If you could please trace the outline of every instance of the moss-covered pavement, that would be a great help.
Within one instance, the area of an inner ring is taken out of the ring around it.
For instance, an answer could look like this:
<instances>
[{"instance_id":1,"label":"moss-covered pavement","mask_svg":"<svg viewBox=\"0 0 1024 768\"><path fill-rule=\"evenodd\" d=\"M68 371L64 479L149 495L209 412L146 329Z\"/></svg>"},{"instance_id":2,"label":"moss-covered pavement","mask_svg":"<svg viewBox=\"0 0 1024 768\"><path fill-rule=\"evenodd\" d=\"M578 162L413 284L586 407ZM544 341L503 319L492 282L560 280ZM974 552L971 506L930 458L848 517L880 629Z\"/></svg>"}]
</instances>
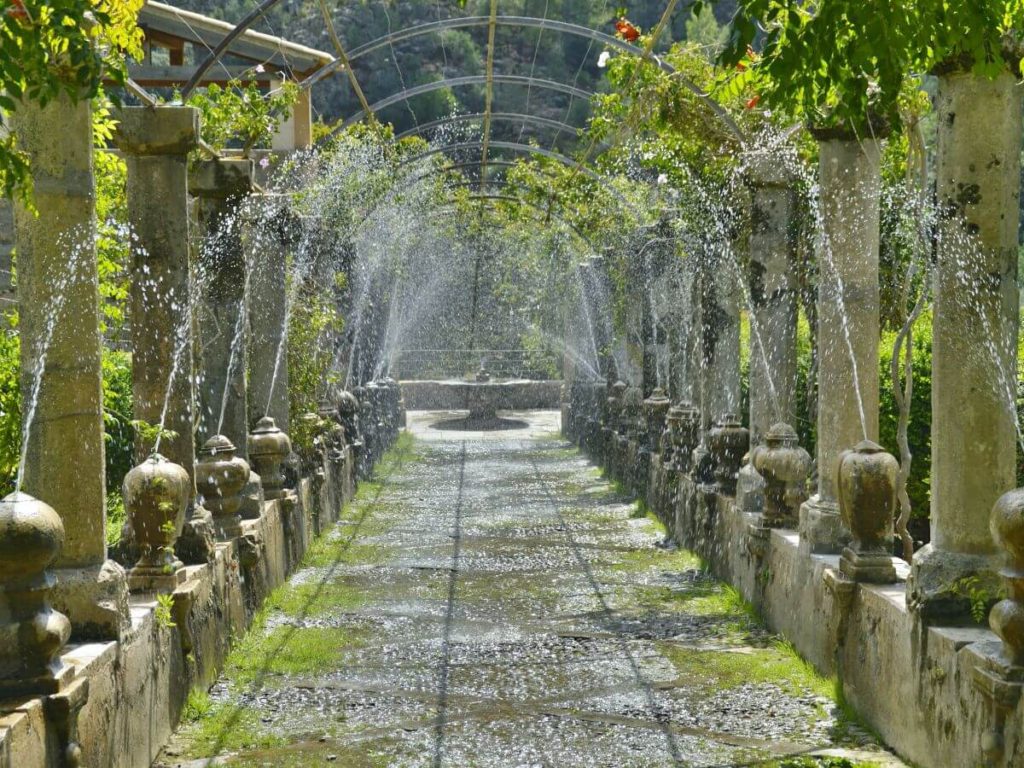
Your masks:
<instances>
[{"instance_id":1,"label":"moss-covered pavement","mask_svg":"<svg viewBox=\"0 0 1024 768\"><path fill-rule=\"evenodd\" d=\"M609 486L571 446L556 437L557 414L533 413L526 428L482 434L431 429L427 414L411 419L412 435L405 435L336 526L310 552L303 567L270 601L250 633L238 641L222 678L210 693L193 694L184 724L157 764L264 766L587 766L758 765L784 767L900 765L842 712L831 682L815 676L783 642L768 633L734 591L707 576L695 556L658 547L664 532Z\"/></svg>"}]
</instances>

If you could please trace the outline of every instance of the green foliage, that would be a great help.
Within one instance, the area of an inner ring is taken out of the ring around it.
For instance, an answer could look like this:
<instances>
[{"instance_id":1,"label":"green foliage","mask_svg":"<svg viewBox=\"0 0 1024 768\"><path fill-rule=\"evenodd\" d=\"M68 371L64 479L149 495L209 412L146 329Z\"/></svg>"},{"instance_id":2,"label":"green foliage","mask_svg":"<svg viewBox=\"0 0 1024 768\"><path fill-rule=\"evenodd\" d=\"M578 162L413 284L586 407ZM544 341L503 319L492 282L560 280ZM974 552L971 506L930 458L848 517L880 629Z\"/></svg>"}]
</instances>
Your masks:
<instances>
[{"instance_id":1,"label":"green foliage","mask_svg":"<svg viewBox=\"0 0 1024 768\"><path fill-rule=\"evenodd\" d=\"M0 496L4 496L13 489L19 463L21 447L21 394L19 382L20 360L20 338L17 332L17 318L15 313L10 313L0 321L3 327L0 331Z\"/></svg>"},{"instance_id":2,"label":"green foliage","mask_svg":"<svg viewBox=\"0 0 1024 768\"><path fill-rule=\"evenodd\" d=\"M131 358L130 353L104 348L102 358L104 423L106 446L106 474L108 488L117 489L127 473L134 465L134 445L135 433L132 422L131 369Z\"/></svg>"},{"instance_id":3,"label":"green foliage","mask_svg":"<svg viewBox=\"0 0 1024 768\"><path fill-rule=\"evenodd\" d=\"M299 290L297 299L292 306L289 324L287 359L289 382L289 411L292 425L291 438L296 447L309 448L315 435L305 424L301 417L307 413L317 413L325 386L338 378L332 371L333 357L333 345L324 343L329 338L341 332L343 322L331 300L312 286L307 286Z\"/></svg>"},{"instance_id":4,"label":"green foliage","mask_svg":"<svg viewBox=\"0 0 1024 768\"><path fill-rule=\"evenodd\" d=\"M796 0L739 0L739 9L733 20L730 39L722 59L727 66L740 70L732 77L749 81L773 105L795 115L802 115L815 125L860 133L871 130L872 118L893 126L901 125L904 100L915 98L916 85L909 79L912 72L927 72L938 66L957 66L991 78L1019 54L1006 50L1010 32L1024 30L1024 0L983 0L963 3L946 0L903 0L876 4L842 0L810 4ZM751 46L759 43L763 55L753 54ZM710 3L697 0L694 11Z\"/></svg>"},{"instance_id":5,"label":"green foliage","mask_svg":"<svg viewBox=\"0 0 1024 768\"><path fill-rule=\"evenodd\" d=\"M173 619L174 595L162 593L156 596L156 603L154 617L159 627L166 629L174 628L176 624Z\"/></svg>"},{"instance_id":6,"label":"green foliage","mask_svg":"<svg viewBox=\"0 0 1024 768\"><path fill-rule=\"evenodd\" d=\"M128 270L130 257L126 189L127 171L125 162L121 157L104 149L112 136L115 125L106 100L101 98L95 102L93 111L94 157L94 170L96 183L97 257L101 304L102 330L112 336L119 334L124 327L125 313L129 292Z\"/></svg>"},{"instance_id":7,"label":"green foliage","mask_svg":"<svg viewBox=\"0 0 1024 768\"><path fill-rule=\"evenodd\" d=\"M913 459L907 489L915 518L928 518L930 507L931 427L931 378L932 348L931 315L926 312L915 324L913 339L913 391L908 432L908 442ZM898 409L893 392L890 369L895 331L882 333L879 349L880 402L879 407L879 436L881 445L896 457L900 455L897 440Z\"/></svg>"},{"instance_id":8,"label":"green foliage","mask_svg":"<svg viewBox=\"0 0 1024 768\"><path fill-rule=\"evenodd\" d=\"M106 499L106 516L105 539L108 547L114 547L120 542L126 519L126 512L123 497L120 489L108 489Z\"/></svg>"},{"instance_id":9,"label":"green foliage","mask_svg":"<svg viewBox=\"0 0 1024 768\"><path fill-rule=\"evenodd\" d=\"M232 79L223 86L213 83L191 94L187 103L200 110L202 138L214 149L218 151L236 142L240 143L244 156L248 156L251 149L261 144L267 144L287 114L288 108L296 102L300 93L298 85L288 79L269 94L263 94L255 80L243 84L239 79Z\"/></svg>"},{"instance_id":10,"label":"green foliage","mask_svg":"<svg viewBox=\"0 0 1024 768\"><path fill-rule=\"evenodd\" d=\"M25 101L44 105L63 95L74 100L92 98L98 94L104 79L120 85L125 79L124 54L141 58L142 35L135 21L143 0L11 0L0 14L0 111L16 114ZM0 188L5 196L17 195L29 203L31 192L28 158L17 146L13 136L5 136L0 142Z\"/></svg>"}]
</instances>

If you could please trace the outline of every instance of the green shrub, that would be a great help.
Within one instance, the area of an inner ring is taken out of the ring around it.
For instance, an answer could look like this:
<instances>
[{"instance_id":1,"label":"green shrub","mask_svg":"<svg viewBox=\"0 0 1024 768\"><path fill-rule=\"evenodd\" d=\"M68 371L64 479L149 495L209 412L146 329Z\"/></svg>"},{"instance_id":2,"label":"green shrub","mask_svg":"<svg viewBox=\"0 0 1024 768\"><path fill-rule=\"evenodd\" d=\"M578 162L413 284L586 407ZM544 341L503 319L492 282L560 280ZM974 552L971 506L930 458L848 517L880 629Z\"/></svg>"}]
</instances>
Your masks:
<instances>
[{"instance_id":1,"label":"green shrub","mask_svg":"<svg viewBox=\"0 0 1024 768\"><path fill-rule=\"evenodd\" d=\"M931 436L931 390L932 334L931 313L924 313L915 325L913 336L913 389L908 430L908 441L912 457L911 471L907 489L911 501L913 518L928 518L930 503ZM896 332L884 332L880 341L879 356L880 395L879 424L880 444L899 459L900 454L897 442L898 411L890 369Z\"/></svg>"}]
</instances>

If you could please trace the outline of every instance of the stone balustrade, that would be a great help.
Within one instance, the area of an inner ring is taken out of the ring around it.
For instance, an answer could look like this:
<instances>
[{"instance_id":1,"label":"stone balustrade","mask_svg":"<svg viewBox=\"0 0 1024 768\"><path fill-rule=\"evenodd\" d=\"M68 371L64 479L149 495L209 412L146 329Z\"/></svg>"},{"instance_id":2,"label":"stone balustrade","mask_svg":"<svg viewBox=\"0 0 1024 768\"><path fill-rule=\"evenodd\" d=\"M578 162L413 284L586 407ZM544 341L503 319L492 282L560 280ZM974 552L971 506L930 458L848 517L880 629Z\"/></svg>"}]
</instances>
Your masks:
<instances>
[{"instance_id":1,"label":"stone balustrade","mask_svg":"<svg viewBox=\"0 0 1024 768\"><path fill-rule=\"evenodd\" d=\"M123 480L127 525L114 562L106 549L104 462L90 104L58 97L45 106L19 108L16 129L33 163L36 212L16 208L23 389L35 403L21 490L0 501L0 767L16 754L19 765L148 766L169 735L192 686L211 683L229 648L268 594L298 563L313 537L331 523L401 430L403 401L399 384L389 377L340 395L324 418L313 413L312 441L295 460L289 434L285 257L298 241L285 198L253 197L251 160L204 160L186 172L199 130L198 111L184 107L131 107L120 110L116 142L127 160L128 215L135 235L131 238L132 391L134 415L161 430L136 444L136 465ZM272 230L257 236L246 215ZM198 387L193 376L193 348L197 349ZM198 269L202 295L191 295ZM199 237L198 259L190 259L190 248ZM45 343L47 366L36 370Z\"/></svg>"}]
</instances>

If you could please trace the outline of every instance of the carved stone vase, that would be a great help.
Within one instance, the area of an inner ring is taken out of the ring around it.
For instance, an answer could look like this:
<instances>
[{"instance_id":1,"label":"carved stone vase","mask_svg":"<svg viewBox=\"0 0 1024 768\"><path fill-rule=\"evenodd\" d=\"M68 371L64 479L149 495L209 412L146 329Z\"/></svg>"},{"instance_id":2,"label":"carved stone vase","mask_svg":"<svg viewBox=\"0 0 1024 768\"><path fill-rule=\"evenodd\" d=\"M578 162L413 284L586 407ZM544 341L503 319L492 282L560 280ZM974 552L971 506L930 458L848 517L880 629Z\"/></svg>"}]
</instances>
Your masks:
<instances>
[{"instance_id":1,"label":"carved stone vase","mask_svg":"<svg viewBox=\"0 0 1024 768\"><path fill-rule=\"evenodd\" d=\"M648 434L647 443L652 452L659 452L661 443L661 436L665 429L667 415L671 407L671 401L661 388L656 388L649 397L644 400L642 406Z\"/></svg>"},{"instance_id":2,"label":"carved stone vase","mask_svg":"<svg viewBox=\"0 0 1024 768\"><path fill-rule=\"evenodd\" d=\"M248 453L254 469L262 480L265 499L277 499L284 495L284 487L285 479L281 467L291 454L291 442L287 434L278 428L273 418L267 415L258 421L255 427L248 437Z\"/></svg>"},{"instance_id":3,"label":"carved stone vase","mask_svg":"<svg viewBox=\"0 0 1024 768\"><path fill-rule=\"evenodd\" d=\"M896 572L892 562L891 545L896 499L896 478L898 471L898 462L880 446L866 439L840 455L837 465L837 492L841 517L853 537L851 543L843 550L840 561L840 572L856 581L875 583L890 583L896 581Z\"/></svg>"},{"instance_id":4,"label":"carved stone vase","mask_svg":"<svg viewBox=\"0 0 1024 768\"><path fill-rule=\"evenodd\" d=\"M171 591L185 580L184 566L174 553L174 546L182 532L191 492L191 481L185 468L155 453L126 474L122 488L126 515L140 553L138 561L128 572L128 584L131 591Z\"/></svg>"},{"instance_id":5,"label":"carved stone vase","mask_svg":"<svg viewBox=\"0 0 1024 768\"><path fill-rule=\"evenodd\" d=\"M765 481L765 505L763 523L768 528L796 528L800 506L806 499L807 478L811 470L812 460L808 452L799 446L797 433L790 425L778 423L770 428L765 437L765 445L755 448L751 456L751 463Z\"/></svg>"},{"instance_id":6,"label":"carved stone vase","mask_svg":"<svg viewBox=\"0 0 1024 768\"><path fill-rule=\"evenodd\" d=\"M206 508L212 513L215 531L222 540L234 538L241 534L241 519L238 513L243 501L241 494L249 480L250 470L248 463L236 454L236 446L224 435L215 435L205 442L200 451L196 469L196 486Z\"/></svg>"},{"instance_id":7,"label":"carved stone vase","mask_svg":"<svg viewBox=\"0 0 1024 768\"><path fill-rule=\"evenodd\" d=\"M623 413L625 393L627 389L625 382L618 380L611 385L611 392L607 400L608 412L611 425L616 433L621 434L625 434L626 428L626 424Z\"/></svg>"},{"instance_id":8,"label":"carved stone vase","mask_svg":"<svg viewBox=\"0 0 1024 768\"><path fill-rule=\"evenodd\" d=\"M990 520L990 527L997 545L1005 551L1005 563L999 571L1006 589L1007 597L994 606L988 619L992 629L1002 640L1002 657L1009 667L1024 667L1024 489L1017 489L1008 492L999 498L993 508Z\"/></svg>"},{"instance_id":9,"label":"carved stone vase","mask_svg":"<svg viewBox=\"0 0 1024 768\"><path fill-rule=\"evenodd\" d=\"M699 443L700 435L700 412L690 402L683 400L675 408L674 421L672 429L674 468L679 471L685 472L690 470L692 462L692 453Z\"/></svg>"},{"instance_id":10,"label":"carved stone vase","mask_svg":"<svg viewBox=\"0 0 1024 768\"><path fill-rule=\"evenodd\" d=\"M72 670L57 660L57 654L70 637L71 626L66 616L50 607L48 597L55 580L47 568L58 555L64 539L64 528L58 514L45 503L25 493L13 492L0 501L0 603L4 608L0 618L0 698L56 693L69 681Z\"/></svg>"},{"instance_id":11,"label":"carved stone vase","mask_svg":"<svg viewBox=\"0 0 1024 768\"><path fill-rule=\"evenodd\" d=\"M735 495L738 472L749 447L749 430L745 429L734 414L723 414L714 424L708 435L708 449L714 463L714 477L720 492L730 496Z\"/></svg>"}]
</instances>

